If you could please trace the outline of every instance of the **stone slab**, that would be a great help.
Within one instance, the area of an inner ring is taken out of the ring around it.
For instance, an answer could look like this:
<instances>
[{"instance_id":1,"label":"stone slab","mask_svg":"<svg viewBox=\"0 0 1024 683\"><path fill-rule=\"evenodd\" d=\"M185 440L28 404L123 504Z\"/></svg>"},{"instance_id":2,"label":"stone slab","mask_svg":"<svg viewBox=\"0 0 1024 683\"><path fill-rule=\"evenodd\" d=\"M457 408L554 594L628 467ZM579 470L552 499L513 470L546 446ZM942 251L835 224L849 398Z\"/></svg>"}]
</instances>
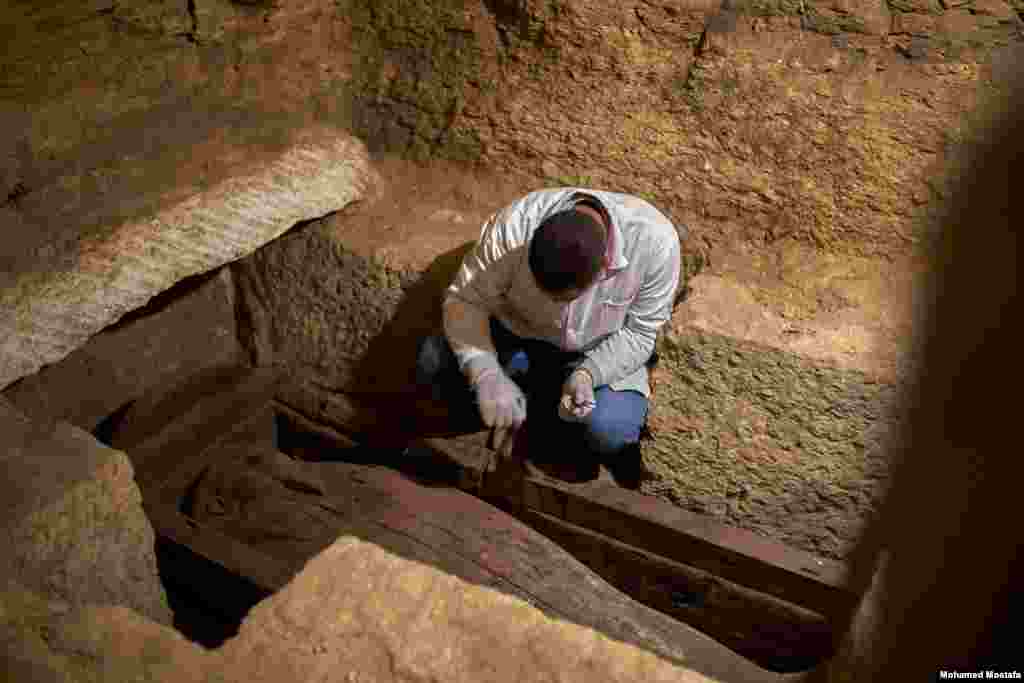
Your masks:
<instances>
[{"instance_id":1,"label":"stone slab","mask_svg":"<svg viewBox=\"0 0 1024 683\"><path fill-rule=\"evenodd\" d=\"M211 273L188 279L154 297L147 305L130 313L117 323L98 333L58 363L49 365L9 386L3 394L25 412L40 420L64 420L92 432L105 418L151 389L171 384L206 368L244 363L246 359L237 340L234 305L234 292L229 269L224 268Z\"/></svg>"},{"instance_id":2,"label":"stone slab","mask_svg":"<svg viewBox=\"0 0 1024 683\"><path fill-rule=\"evenodd\" d=\"M225 661L275 680L324 680L375 681L595 681L709 681L703 674L671 664L651 654L563 620L550 618L521 600L486 587L473 585L421 563L411 562L366 542L344 537L316 557L288 587L253 610L237 637L223 648Z\"/></svg>"},{"instance_id":3,"label":"stone slab","mask_svg":"<svg viewBox=\"0 0 1024 683\"><path fill-rule=\"evenodd\" d=\"M286 681L297 683L425 683L442 680L457 683L533 683L556 680L566 683L704 683L748 678L714 679L572 623L549 617L525 602L486 587L474 585L420 563L407 560L359 539L343 536L315 558L279 592L257 605L248 615L238 635L216 650L205 650L169 628L122 607L96 606L77 608L46 599L14 583L0 588L0 663L5 671L42 683L88 680L116 681L143 680L158 683L256 683Z\"/></svg>"},{"instance_id":4,"label":"stone slab","mask_svg":"<svg viewBox=\"0 0 1024 683\"><path fill-rule=\"evenodd\" d=\"M171 616L157 570L153 531L146 517L131 465L124 453L104 447L89 434L66 423L44 424L30 420L0 397L0 469L5 474L0 482L0 540L6 550L0 558L0 576L14 579L39 593L72 604L119 604L129 606L159 622L170 623Z\"/></svg>"},{"instance_id":5,"label":"stone slab","mask_svg":"<svg viewBox=\"0 0 1024 683\"><path fill-rule=\"evenodd\" d=\"M324 126L313 126L288 131L270 154L257 145L246 145L219 129L205 130L192 143L195 154L235 160L232 175L201 188L173 175L164 187L148 189L160 199L126 216L119 213L124 205L109 196L110 204L99 203L91 210L79 205L82 200L75 176L62 179L33 194L34 206L23 202L10 217L11 233L20 243L41 233L40 223L65 223L63 234L38 250L18 248L13 262L0 273L0 388L66 356L96 333L185 277L202 273L242 257L284 233L296 223L340 209L365 194L374 177L363 144L346 133ZM147 173L147 162L126 156L106 169L112 186Z\"/></svg>"}]
</instances>

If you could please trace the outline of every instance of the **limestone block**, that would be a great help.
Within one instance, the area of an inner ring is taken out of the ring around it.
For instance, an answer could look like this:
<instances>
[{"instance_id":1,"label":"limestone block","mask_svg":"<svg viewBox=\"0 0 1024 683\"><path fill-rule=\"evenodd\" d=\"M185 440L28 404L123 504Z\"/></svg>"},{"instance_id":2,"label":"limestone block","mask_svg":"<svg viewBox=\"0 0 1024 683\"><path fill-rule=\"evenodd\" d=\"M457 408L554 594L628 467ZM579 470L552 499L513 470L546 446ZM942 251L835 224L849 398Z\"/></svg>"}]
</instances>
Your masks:
<instances>
[{"instance_id":1,"label":"limestone block","mask_svg":"<svg viewBox=\"0 0 1024 683\"><path fill-rule=\"evenodd\" d=\"M10 582L0 590L0 665L33 681L147 681L153 683L252 683L286 681L297 683L426 683L435 681L512 683L557 680L565 683L644 682L698 683L714 680L571 623L552 620L524 602L390 554L373 545L345 536L318 556L284 589L256 606L243 623L240 633L217 650L207 651L167 627L151 622L128 608L113 606L74 607L47 599ZM779 681L795 680L793 676L778 676Z\"/></svg>"},{"instance_id":2,"label":"limestone block","mask_svg":"<svg viewBox=\"0 0 1024 683\"><path fill-rule=\"evenodd\" d=\"M133 468L124 453L102 446L91 435L63 422L51 425L31 421L0 396L0 469L5 473L0 483L0 541L5 549L0 559L0 577L13 578L34 591L73 604L119 604L129 606L159 622L170 623L170 612L158 575L154 547L155 536L143 510L140 492L133 479Z\"/></svg>"},{"instance_id":3,"label":"limestone block","mask_svg":"<svg viewBox=\"0 0 1024 683\"><path fill-rule=\"evenodd\" d=\"M674 666L649 653L612 640L586 628L548 618L525 602L484 587L468 584L425 565L406 561L373 545L346 536L314 558L288 586L253 609L241 627L239 635L220 648L230 680L353 681L447 681L452 682L519 681L706 681L704 676Z\"/></svg>"},{"instance_id":4,"label":"limestone block","mask_svg":"<svg viewBox=\"0 0 1024 683\"><path fill-rule=\"evenodd\" d=\"M237 341L234 305L234 292L229 269L223 268L211 276L200 276L197 282L187 281L189 291L179 291L185 281L155 297L148 305L133 312L119 323L100 332L57 364L47 366L11 385L3 394L28 415L41 420L64 420L91 432L102 419L147 392L208 368L237 365L245 361Z\"/></svg>"},{"instance_id":5,"label":"limestone block","mask_svg":"<svg viewBox=\"0 0 1024 683\"><path fill-rule=\"evenodd\" d=\"M344 247L344 234L327 221L309 225L233 265L239 293L239 306L245 318L240 331L257 364L273 364L292 369L297 377L311 377L321 387L363 391L396 392L411 381L416 339L427 330L408 327L395 336L406 343L388 356L369 363L365 360L373 343L398 313L406 289L412 284L413 276L389 268ZM422 310L411 316L422 326L430 311ZM438 308L442 289L437 288Z\"/></svg>"},{"instance_id":6,"label":"limestone block","mask_svg":"<svg viewBox=\"0 0 1024 683\"><path fill-rule=\"evenodd\" d=\"M194 185L172 175L163 191L176 197L158 204L154 211L86 230L90 216L80 216L51 243L37 247L48 254L43 268L26 258L15 273L3 273L0 285L0 387L63 358L109 324L187 276L202 273L242 257L284 233L297 222L334 212L365 194L373 175L364 146L350 135L326 126L310 126L286 133L288 142L271 155L253 145L223 144L212 130L201 151L198 140L191 151L234 160L236 169L215 183ZM50 223L74 211L83 174L65 176L63 180L33 194L35 201L54 205ZM147 171L145 161L124 159L105 170L104 182L115 186ZM13 221L11 235L30 234L36 227L21 212L21 223ZM36 223L47 220L46 208L37 206L32 218ZM101 219L109 207L97 207Z\"/></svg>"},{"instance_id":7,"label":"limestone block","mask_svg":"<svg viewBox=\"0 0 1024 683\"><path fill-rule=\"evenodd\" d=\"M189 641L172 628L155 622L133 610L122 606L76 606L46 598L14 581L0 584L0 668L10 676L4 680L38 683L66 683L84 681L207 681L216 680L211 660L218 660L218 656Z\"/></svg>"}]
</instances>

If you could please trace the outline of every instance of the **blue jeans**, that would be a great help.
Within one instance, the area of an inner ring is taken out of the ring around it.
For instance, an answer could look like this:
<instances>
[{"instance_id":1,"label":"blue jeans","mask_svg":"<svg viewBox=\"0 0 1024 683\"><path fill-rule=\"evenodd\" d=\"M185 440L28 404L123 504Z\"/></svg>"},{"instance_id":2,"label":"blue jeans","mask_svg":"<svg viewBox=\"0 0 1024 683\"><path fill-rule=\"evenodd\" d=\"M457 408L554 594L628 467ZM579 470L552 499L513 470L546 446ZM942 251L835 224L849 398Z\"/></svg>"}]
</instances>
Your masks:
<instances>
[{"instance_id":1,"label":"blue jeans","mask_svg":"<svg viewBox=\"0 0 1024 683\"><path fill-rule=\"evenodd\" d=\"M546 342L517 337L492 316L490 330L500 363L506 374L522 388L527 398L527 429L532 446L530 456L538 459L561 452L576 453L575 444L582 444L588 454L604 459L618 455L627 447L637 443L648 412L648 399L638 391L616 391L606 384L595 388L596 406L582 423L565 422L556 415L563 382L584 359L583 354L563 351ZM440 334L426 337L420 344L416 365L417 381L421 387L429 387L434 398L448 403L455 419L469 431L478 431L485 428L479 416L474 393L458 367L457 361L445 336ZM537 452L541 443L546 453Z\"/></svg>"}]
</instances>

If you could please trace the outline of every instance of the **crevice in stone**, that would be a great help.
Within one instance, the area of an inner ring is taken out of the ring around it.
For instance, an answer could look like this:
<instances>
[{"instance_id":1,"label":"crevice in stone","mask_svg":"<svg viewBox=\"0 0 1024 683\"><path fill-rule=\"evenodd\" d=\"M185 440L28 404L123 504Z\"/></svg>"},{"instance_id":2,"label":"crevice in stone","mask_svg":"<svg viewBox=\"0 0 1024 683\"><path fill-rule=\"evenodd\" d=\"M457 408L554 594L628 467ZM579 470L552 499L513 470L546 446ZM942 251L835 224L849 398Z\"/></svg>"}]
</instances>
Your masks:
<instances>
[{"instance_id":1,"label":"crevice in stone","mask_svg":"<svg viewBox=\"0 0 1024 683\"><path fill-rule=\"evenodd\" d=\"M0 208L17 208L21 199L29 193L28 189L22 182L17 181L0 204Z\"/></svg>"},{"instance_id":2,"label":"crevice in stone","mask_svg":"<svg viewBox=\"0 0 1024 683\"><path fill-rule=\"evenodd\" d=\"M174 616L173 625L183 636L207 648L214 649L238 634L241 623L252 608L271 594L246 578L232 573L215 562L198 554L189 548L158 535L155 546L155 551L160 578ZM209 599L213 594L219 597L215 602ZM203 586L199 591L197 585Z\"/></svg>"},{"instance_id":3,"label":"crevice in stone","mask_svg":"<svg viewBox=\"0 0 1024 683\"><path fill-rule=\"evenodd\" d=\"M510 48L512 40L509 33L526 34L529 23L529 9L523 2L516 0L483 0L483 4L490 12L494 18L500 39L506 49Z\"/></svg>"},{"instance_id":4,"label":"crevice in stone","mask_svg":"<svg viewBox=\"0 0 1024 683\"><path fill-rule=\"evenodd\" d=\"M197 13L196 0L187 0L187 9L191 22L191 28L185 35L187 40L191 43L198 44L198 17Z\"/></svg>"},{"instance_id":5,"label":"crevice in stone","mask_svg":"<svg viewBox=\"0 0 1024 683\"><path fill-rule=\"evenodd\" d=\"M135 403L135 398L126 402L114 411L101 420L97 426L93 429L92 434L95 438L106 446L113 447L113 437L119 425L122 421L124 417Z\"/></svg>"},{"instance_id":6,"label":"crevice in stone","mask_svg":"<svg viewBox=\"0 0 1024 683\"><path fill-rule=\"evenodd\" d=\"M648 22L646 18L641 11L639 7L634 8L634 13L641 25L648 31L652 34L657 34L657 32L653 26Z\"/></svg>"},{"instance_id":7,"label":"crevice in stone","mask_svg":"<svg viewBox=\"0 0 1024 683\"><path fill-rule=\"evenodd\" d=\"M233 294L235 325L238 345L244 354L250 366L257 367L268 360L261 357L256 339L262 326L252 313L255 310L260 310L259 306L249 305L248 297L259 298L261 293L253 290L253 285L259 286L255 278L250 278L246 272L246 267L240 262L235 262L229 265ZM243 286L243 281L248 286Z\"/></svg>"},{"instance_id":8,"label":"crevice in stone","mask_svg":"<svg viewBox=\"0 0 1024 683\"><path fill-rule=\"evenodd\" d=\"M694 48L694 62L706 52L709 34L734 32L737 28L738 12L733 0L723 0L717 10L706 19L701 35ZM687 82L690 76L689 71L687 77ZM691 63L691 70L694 64Z\"/></svg>"}]
</instances>

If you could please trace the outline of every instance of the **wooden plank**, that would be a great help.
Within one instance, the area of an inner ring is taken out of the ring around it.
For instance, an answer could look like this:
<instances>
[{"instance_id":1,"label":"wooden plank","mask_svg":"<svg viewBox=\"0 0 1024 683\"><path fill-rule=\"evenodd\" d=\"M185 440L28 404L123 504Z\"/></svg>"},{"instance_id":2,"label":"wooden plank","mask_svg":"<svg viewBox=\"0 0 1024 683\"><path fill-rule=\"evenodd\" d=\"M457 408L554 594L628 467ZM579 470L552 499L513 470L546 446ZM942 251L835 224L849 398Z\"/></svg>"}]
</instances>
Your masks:
<instances>
[{"instance_id":1,"label":"wooden plank","mask_svg":"<svg viewBox=\"0 0 1024 683\"><path fill-rule=\"evenodd\" d=\"M530 510L596 533L613 541L627 539L635 549L723 579L717 590L741 608L721 620L716 627L706 616L702 625L726 632L743 621L737 614L745 609L748 623L772 619L773 602L768 596L831 617L852 606L855 598L841 587L841 567L742 531L722 526L659 500L601 482L573 485L542 477L510 476L508 471L487 473L494 463L493 455L486 447L486 432L449 439L423 440L420 457L396 465L408 472L452 470L447 476L448 483L486 498L515 513ZM333 445L352 449L353 440L345 434L329 429L319 429L320 451ZM295 424L307 429L316 423L287 405L274 405ZM313 460L323 457L306 450L302 457ZM423 453L438 456L424 467ZM389 531L378 528L376 538L389 538ZM441 565L445 561L434 554L428 561ZM372 531L360 526L360 532L373 537ZM634 559L634 571L644 563ZM536 514L528 520L540 524ZM392 538L394 548L402 544ZM656 596L647 595L654 604ZM686 574L677 567L680 577Z\"/></svg>"},{"instance_id":2,"label":"wooden plank","mask_svg":"<svg viewBox=\"0 0 1024 683\"><path fill-rule=\"evenodd\" d=\"M133 401L112 427L111 444L116 448L130 450L159 433L194 408L196 401L205 396L230 393L253 372L252 368L241 366L218 366L197 372L174 383L146 393Z\"/></svg>"},{"instance_id":3,"label":"wooden plank","mask_svg":"<svg viewBox=\"0 0 1024 683\"><path fill-rule=\"evenodd\" d=\"M286 443L278 444L286 451L292 448L301 448L303 452L303 460L316 461L335 457L337 452L357 447L358 443L350 437L328 426L316 422L285 404L273 399L271 408L275 415L284 424L280 439Z\"/></svg>"},{"instance_id":4,"label":"wooden plank","mask_svg":"<svg viewBox=\"0 0 1024 683\"><path fill-rule=\"evenodd\" d=\"M523 505L616 539L629 539L631 544L664 557L699 568L724 578L830 617L843 615L853 608L857 598L845 588L844 568L841 564L814 556L747 531L719 524L706 516L698 515L661 500L603 482L580 485L528 478L523 481Z\"/></svg>"},{"instance_id":5,"label":"wooden plank","mask_svg":"<svg viewBox=\"0 0 1024 683\"><path fill-rule=\"evenodd\" d=\"M805 671L833 654L832 628L824 617L791 604L751 590L708 573L658 556L535 510L525 509L520 519L556 542L613 585L640 602L694 626L751 660L777 671Z\"/></svg>"},{"instance_id":6,"label":"wooden plank","mask_svg":"<svg viewBox=\"0 0 1024 683\"><path fill-rule=\"evenodd\" d=\"M512 511L531 509L618 540L628 539L631 545L649 552L710 573L737 584L805 608L830 618L843 615L856 603L856 596L845 588L845 569L840 563L817 557L752 533L720 524L708 517L691 513L667 502L626 489L604 480L580 484L570 484L549 478L516 473L506 466L489 474L481 470L490 457L483 453L486 434L456 439L422 439L419 445L443 454L449 460L475 472L463 478L471 483L478 476L482 483L475 488L468 488Z\"/></svg>"},{"instance_id":7,"label":"wooden plank","mask_svg":"<svg viewBox=\"0 0 1024 683\"><path fill-rule=\"evenodd\" d=\"M164 493L164 500L144 503L145 508L157 534L175 543L189 548L238 577L244 577L268 595L284 586L292 575L284 563L228 536L194 522L177 511L178 492L171 490Z\"/></svg>"},{"instance_id":8,"label":"wooden plank","mask_svg":"<svg viewBox=\"0 0 1024 683\"><path fill-rule=\"evenodd\" d=\"M135 468L135 477L141 488L157 486L167 478L181 461L200 452L219 439L227 437L236 426L243 423L259 411L267 409L268 403L275 394L279 379L275 370L266 368L252 369L241 368L233 371L231 379L218 383L221 391L202 391L199 385L174 396L173 400L146 402L145 406L158 406L153 412L140 415L138 421L146 423L151 431L141 436L134 430L130 439L122 436L117 429L112 438L112 446L126 451ZM177 457L169 457L173 452Z\"/></svg>"}]
</instances>

